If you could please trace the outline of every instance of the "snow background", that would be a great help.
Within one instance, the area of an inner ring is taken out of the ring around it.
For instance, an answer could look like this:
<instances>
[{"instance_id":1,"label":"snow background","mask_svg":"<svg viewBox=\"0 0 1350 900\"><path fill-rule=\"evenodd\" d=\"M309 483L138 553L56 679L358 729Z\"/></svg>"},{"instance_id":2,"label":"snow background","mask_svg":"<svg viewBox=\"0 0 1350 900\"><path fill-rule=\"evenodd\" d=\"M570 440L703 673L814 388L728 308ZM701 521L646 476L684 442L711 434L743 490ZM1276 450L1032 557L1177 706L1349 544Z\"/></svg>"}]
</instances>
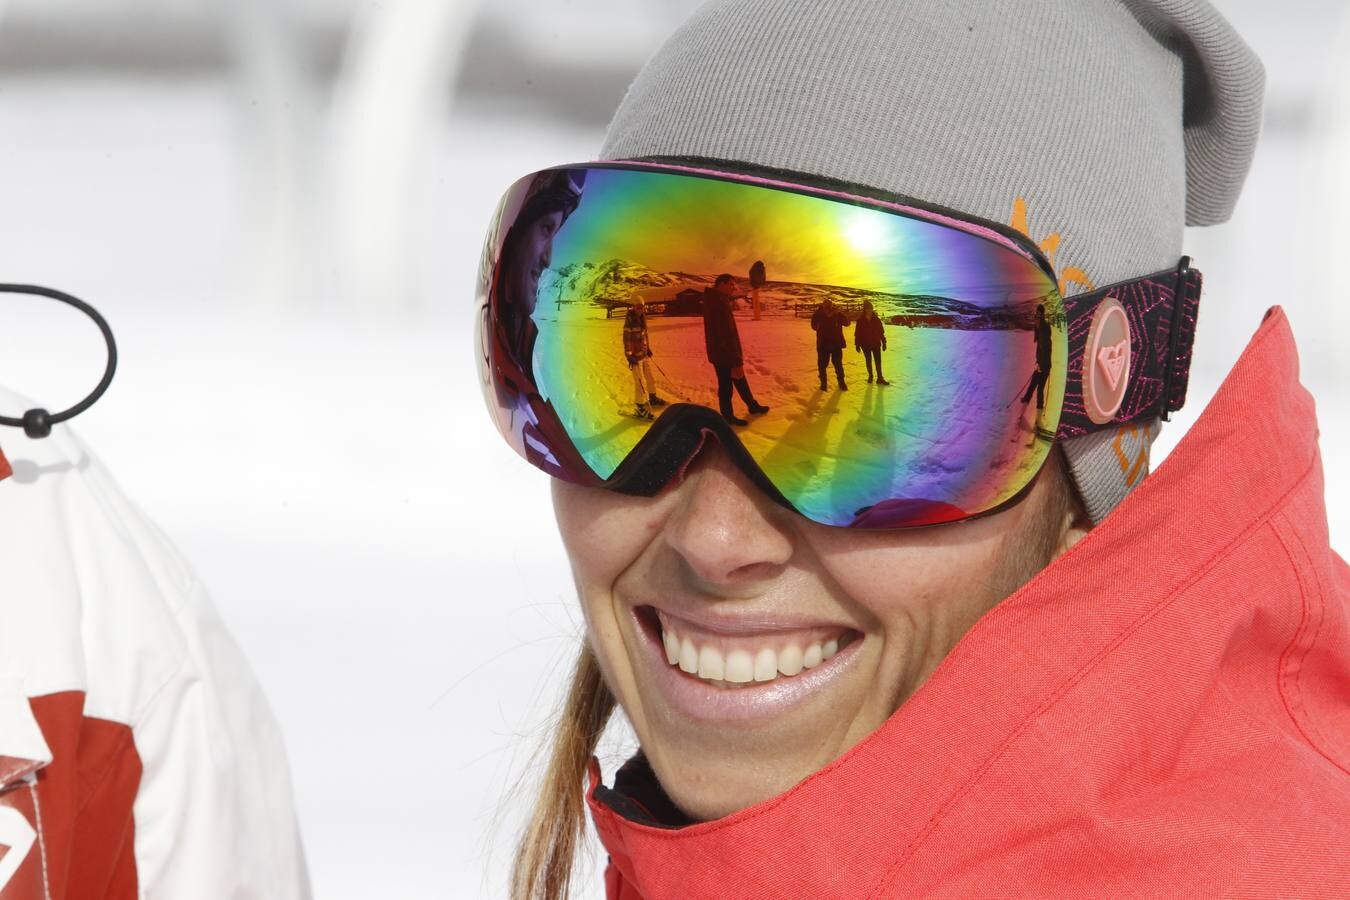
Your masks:
<instances>
[{"instance_id":1,"label":"snow background","mask_svg":"<svg viewBox=\"0 0 1350 900\"><path fill-rule=\"evenodd\" d=\"M0 17L0 279L58 286L94 302L114 324L123 360L114 388L76 427L200 572L264 685L285 733L317 897L499 897L523 805L503 800L548 724L581 628L542 476L505 451L483 415L471 363L470 301L483 230L501 189L524 172L594 155L609 111L643 58L694 4L692 0L504 0L478 14L471 2L320 0L119 0L6 0ZM1216 0L1263 56L1271 76L1267 126L1246 193L1231 224L1188 234L1188 248L1208 278L1189 401L1159 439L1160 460L1198 415L1272 303L1284 305L1300 343L1306 381L1319 403L1334 547L1350 550L1350 369L1342 339L1350 322L1344 247L1350 242L1350 80L1336 62L1350 57L1350 13L1339 0ZM0 300L0 381L57 409L81 396L101 370L101 346L92 328L54 304L6 296ZM346 773L355 759L382 772L378 782L354 784ZM597 34L607 49L602 63L588 49ZM580 896L601 896L594 876ZM624 754L618 736L606 769Z\"/></svg>"}]
</instances>

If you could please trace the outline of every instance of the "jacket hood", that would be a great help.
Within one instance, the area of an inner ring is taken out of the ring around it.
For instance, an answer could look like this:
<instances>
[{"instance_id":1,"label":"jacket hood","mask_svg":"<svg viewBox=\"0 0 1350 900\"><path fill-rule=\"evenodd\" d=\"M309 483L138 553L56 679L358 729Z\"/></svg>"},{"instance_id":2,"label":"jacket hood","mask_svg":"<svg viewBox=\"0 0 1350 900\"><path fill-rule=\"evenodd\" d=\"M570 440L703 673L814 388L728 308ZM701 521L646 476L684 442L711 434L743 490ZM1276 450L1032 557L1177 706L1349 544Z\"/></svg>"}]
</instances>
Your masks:
<instances>
[{"instance_id":1,"label":"jacket hood","mask_svg":"<svg viewBox=\"0 0 1350 900\"><path fill-rule=\"evenodd\" d=\"M611 862L606 877L610 898L983 896L1350 896L1350 568L1329 548L1313 399L1298 381L1297 356L1288 320L1274 307L1207 408L1161 466L1085 539L978 620L924 683L877 731L784 794L716 821L684 825L639 754L612 788L603 786L598 761L592 759L587 803Z\"/></svg>"}]
</instances>

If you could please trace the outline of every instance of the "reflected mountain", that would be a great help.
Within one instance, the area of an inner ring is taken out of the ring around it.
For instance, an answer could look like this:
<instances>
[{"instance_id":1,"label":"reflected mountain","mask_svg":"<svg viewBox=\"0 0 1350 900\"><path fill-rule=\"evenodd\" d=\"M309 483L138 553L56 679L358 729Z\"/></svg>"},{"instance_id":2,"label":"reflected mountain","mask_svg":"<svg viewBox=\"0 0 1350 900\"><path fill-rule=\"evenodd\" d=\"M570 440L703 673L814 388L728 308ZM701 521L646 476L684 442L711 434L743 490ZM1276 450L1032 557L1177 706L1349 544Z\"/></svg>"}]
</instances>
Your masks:
<instances>
[{"instance_id":1,"label":"reflected mountain","mask_svg":"<svg viewBox=\"0 0 1350 900\"><path fill-rule=\"evenodd\" d=\"M931 294L880 291L834 285L767 280L759 293L766 316L808 318L825 299L830 299L852 321L859 316L864 302L870 302L887 324L904 327L949 328L965 330L1034 329L1036 307L1048 297L1035 297L1012 303L990 304ZM702 291L714 283L715 273L703 275L680 271L658 272L632 261L615 258L602 262L578 262L545 271L540 281L539 301L555 303L560 307L594 306L611 316L616 308L629 306L639 296L648 305L650 316L700 316ZM1063 313L1055 303L1050 309L1052 325ZM748 289L748 279L743 279L742 290Z\"/></svg>"}]
</instances>

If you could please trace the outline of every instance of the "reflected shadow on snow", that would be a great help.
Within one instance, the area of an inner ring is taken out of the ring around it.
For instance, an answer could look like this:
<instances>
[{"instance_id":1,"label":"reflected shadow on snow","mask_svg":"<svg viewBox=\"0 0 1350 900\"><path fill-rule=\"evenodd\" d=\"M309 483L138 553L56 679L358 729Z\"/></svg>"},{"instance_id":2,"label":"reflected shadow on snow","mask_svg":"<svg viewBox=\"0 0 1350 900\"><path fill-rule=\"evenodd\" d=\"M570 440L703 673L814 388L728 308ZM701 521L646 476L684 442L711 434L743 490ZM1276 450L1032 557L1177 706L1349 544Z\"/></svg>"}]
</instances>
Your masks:
<instances>
[{"instance_id":1,"label":"reflected shadow on snow","mask_svg":"<svg viewBox=\"0 0 1350 900\"><path fill-rule=\"evenodd\" d=\"M886 349L878 351L890 384L868 383L864 355L850 345L841 355L846 391L839 388L831 359L827 365L828 388L821 389L816 331L792 309L766 304L758 321L744 307L734 312L744 378L758 403L770 408L766 414L753 416L739 396L733 396L732 415L749 420L735 431L743 446L799 509L810 514L847 510L850 518L903 489L906 503L930 504L944 517L961 513L944 498L959 498L967 481L1008 482L1014 469L1039 465L1045 448L1036 448L1036 404L1019 401L1034 370L1034 340L1028 329L890 326ZM653 421L636 415L633 375L624 351L624 318L594 308L563 305L536 314L542 354L565 354L556 365L543 364L539 373L540 393L552 402L577 447L601 476L606 477L640 441ZM669 403L689 403L720 411L717 367L710 361L703 319L690 316L647 315L645 325L656 394Z\"/></svg>"}]
</instances>

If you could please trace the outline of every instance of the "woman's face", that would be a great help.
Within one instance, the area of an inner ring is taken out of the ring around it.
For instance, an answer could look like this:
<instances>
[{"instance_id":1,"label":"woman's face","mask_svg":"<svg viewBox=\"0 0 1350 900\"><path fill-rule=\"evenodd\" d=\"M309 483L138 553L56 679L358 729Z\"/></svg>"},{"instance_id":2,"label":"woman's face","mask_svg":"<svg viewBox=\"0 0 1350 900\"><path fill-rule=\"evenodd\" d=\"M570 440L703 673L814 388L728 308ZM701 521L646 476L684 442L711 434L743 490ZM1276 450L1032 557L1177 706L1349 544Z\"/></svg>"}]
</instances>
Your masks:
<instances>
[{"instance_id":1,"label":"woman's face","mask_svg":"<svg viewBox=\"0 0 1350 900\"><path fill-rule=\"evenodd\" d=\"M733 466L715 440L707 443L679 482L654 498L638 498L553 480L553 502L587 622L590 640L608 685L629 718L658 779L676 804L698 821L717 818L775 796L835 759L879 726L916 690L972 624L1081 536L1057 451L1024 501L996 515L946 526L899 532L870 532L817 525L771 502Z\"/></svg>"},{"instance_id":2,"label":"woman's face","mask_svg":"<svg viewBox=\"0 0 1350 900\"><path fill-rule=\"evenodd\" d=\"M555 211L538 217L524 227L507 262L511 269L506 283L514 288L516 295L508 299L528 314L532 313L536 305L539 279L543 271L550 265L553 239L563 220L562 211Z\"/></svg>"}]
</instances>

